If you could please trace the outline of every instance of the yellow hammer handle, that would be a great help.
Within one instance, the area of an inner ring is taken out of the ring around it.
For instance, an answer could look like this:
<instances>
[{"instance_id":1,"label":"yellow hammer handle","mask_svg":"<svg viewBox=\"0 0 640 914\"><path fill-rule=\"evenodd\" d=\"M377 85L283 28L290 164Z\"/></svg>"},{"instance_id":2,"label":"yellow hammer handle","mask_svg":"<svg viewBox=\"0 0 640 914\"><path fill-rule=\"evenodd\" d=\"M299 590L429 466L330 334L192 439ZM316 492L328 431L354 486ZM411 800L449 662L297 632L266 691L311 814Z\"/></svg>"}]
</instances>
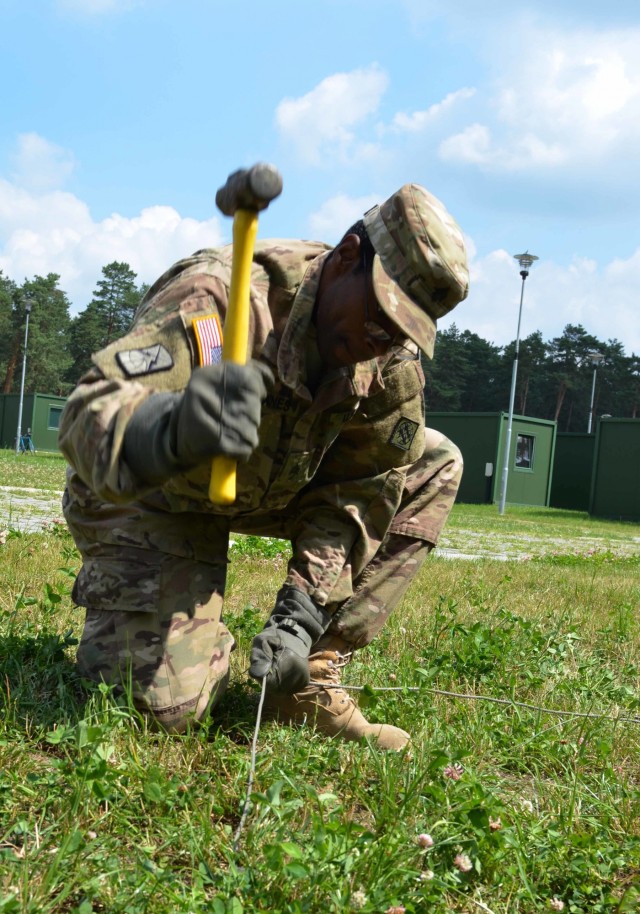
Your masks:
<instances>
[{"instance_id":1,"label":"yellow hammer handle","mask_svg":"<svg viewBox=\"0 0 640 914\"><path fill-rule=\"evenodd\" d=\"M223 361L229 361L242 365L246 363L249 328L251 267L258 223L258 214L255 210L240 209L234 214L232 265L228 308L224 325L222 355ZM231 504L236 500L236 460L222 455L213 458L209 488L209 498L212 503L224 505Z\"/></svg>"}]
</instances>

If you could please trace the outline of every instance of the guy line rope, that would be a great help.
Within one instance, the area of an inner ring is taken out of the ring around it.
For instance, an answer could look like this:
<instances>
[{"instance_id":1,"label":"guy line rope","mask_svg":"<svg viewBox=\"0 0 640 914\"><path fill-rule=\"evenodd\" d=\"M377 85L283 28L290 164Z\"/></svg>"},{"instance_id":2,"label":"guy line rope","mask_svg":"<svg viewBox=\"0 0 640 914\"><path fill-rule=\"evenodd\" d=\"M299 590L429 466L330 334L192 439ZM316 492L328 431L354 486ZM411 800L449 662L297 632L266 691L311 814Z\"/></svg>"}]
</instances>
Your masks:
<instances>
[{"instance_id":1,"label":"guy line rope","mask_svg":"<svg viewBox=\"0 0 640 914\"><path fill-rule=\"evenodd\" d=\"M502 699L490 696L456 692L421 686L370 687L343 685L331 685L311 682L310 684L323 685L324 688L336 688L353 691L362 691L366 689L375 692L425 692L450 698L477 701L483 701L496 704L517 707L546 714L567 717L585 718L602 720L609 719L618 722L640 724L640 717L633 717L555 709L509 699ZM256 723L252 743L250 767L245 798L240 821L234 836L233 851L237 852L250 807L250 798L255 775L258 736L261 723L262 712L266 690L266 675L262 681L261 693L257 710Z\"/></svg>"}]
</instances>

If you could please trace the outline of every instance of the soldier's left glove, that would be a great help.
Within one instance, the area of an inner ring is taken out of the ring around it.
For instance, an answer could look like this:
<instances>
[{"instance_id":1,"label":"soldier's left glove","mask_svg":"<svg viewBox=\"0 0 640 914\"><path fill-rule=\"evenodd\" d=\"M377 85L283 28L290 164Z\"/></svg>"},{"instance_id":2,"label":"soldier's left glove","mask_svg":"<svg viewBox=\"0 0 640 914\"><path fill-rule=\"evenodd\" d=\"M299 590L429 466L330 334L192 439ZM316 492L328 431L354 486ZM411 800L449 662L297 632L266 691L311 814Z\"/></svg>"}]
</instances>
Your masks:
<instances>
[{"instance_id":1,"label":"soldier's left glove","mask_svg":"<svg viewBox=\"0 0 640 914\"><path fill-rule=\"evenodd\" d=\"M260 680L266 677L268 688L275 691L291 693L301 690L310 682L308 659L311 646L319 639L329 625L331 616L323 607L319 606L304 592L292 586L286 585L279 591L274 609L263 630L253 640L249 673L254 678Z\"/></svg>"}]
</instances>

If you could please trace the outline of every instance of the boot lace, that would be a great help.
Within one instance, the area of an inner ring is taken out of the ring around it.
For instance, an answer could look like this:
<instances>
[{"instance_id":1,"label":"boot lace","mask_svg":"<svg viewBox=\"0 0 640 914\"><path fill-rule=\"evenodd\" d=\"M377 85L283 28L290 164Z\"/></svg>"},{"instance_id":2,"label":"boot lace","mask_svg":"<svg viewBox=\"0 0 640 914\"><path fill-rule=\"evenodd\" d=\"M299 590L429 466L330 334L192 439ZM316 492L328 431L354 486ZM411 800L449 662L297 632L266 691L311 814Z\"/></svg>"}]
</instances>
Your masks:
<instances>
[{"instance_id":1,"label":"boot lace","mask_svg":"<svg viewBox=\"0 0 640 914\"><path fill-rule=\"evenodd\" d=\"M336 650L336 661L328 661L328 665L329 664L333 666L337 669L342 669L347 666L352 659L353 655L353 651L349 651L342 653Z\"/></svg>"},{"instance_id":2,"label":"boot lace","mask_svg":"<svg viewBox=\"0 0 640 914\"><path fill-rule=\"evenodd\" d=\"M353 657L353 650L344 652L335 651L335 655L336 659L327 660L327 667L330 668L331 681L311 679L309 684L317 687L330 689L335 693L342 693L342 702L351 700L346 692L341 688L341 670L346 667Z\"/></svg>"}]
</instances>

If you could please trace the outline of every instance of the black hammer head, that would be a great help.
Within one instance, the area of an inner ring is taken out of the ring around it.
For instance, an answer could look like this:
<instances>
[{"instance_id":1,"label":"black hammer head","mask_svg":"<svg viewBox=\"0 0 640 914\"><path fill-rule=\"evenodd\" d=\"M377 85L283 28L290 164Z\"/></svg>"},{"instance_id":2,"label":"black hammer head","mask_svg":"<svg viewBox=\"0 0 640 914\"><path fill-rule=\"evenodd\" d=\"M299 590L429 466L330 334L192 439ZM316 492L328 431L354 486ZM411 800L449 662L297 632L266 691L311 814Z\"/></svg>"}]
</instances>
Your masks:
<instances>
[{"instance_id":1,"label":"black hammer head","mask_svg":"<svg viewBox=\"0 0 640 914\"><path fill-rule=\"evenodd\" d=\"M266 163L259 163L248 169L240 169L229 176L224 186L219 189L216 194L216 205L226 216L233 216L238 209L245 209L259 211L266 209L270 202L281 193L283 186L282 178L278 170L273 165Z\"/></svg>"}]
</instances>

